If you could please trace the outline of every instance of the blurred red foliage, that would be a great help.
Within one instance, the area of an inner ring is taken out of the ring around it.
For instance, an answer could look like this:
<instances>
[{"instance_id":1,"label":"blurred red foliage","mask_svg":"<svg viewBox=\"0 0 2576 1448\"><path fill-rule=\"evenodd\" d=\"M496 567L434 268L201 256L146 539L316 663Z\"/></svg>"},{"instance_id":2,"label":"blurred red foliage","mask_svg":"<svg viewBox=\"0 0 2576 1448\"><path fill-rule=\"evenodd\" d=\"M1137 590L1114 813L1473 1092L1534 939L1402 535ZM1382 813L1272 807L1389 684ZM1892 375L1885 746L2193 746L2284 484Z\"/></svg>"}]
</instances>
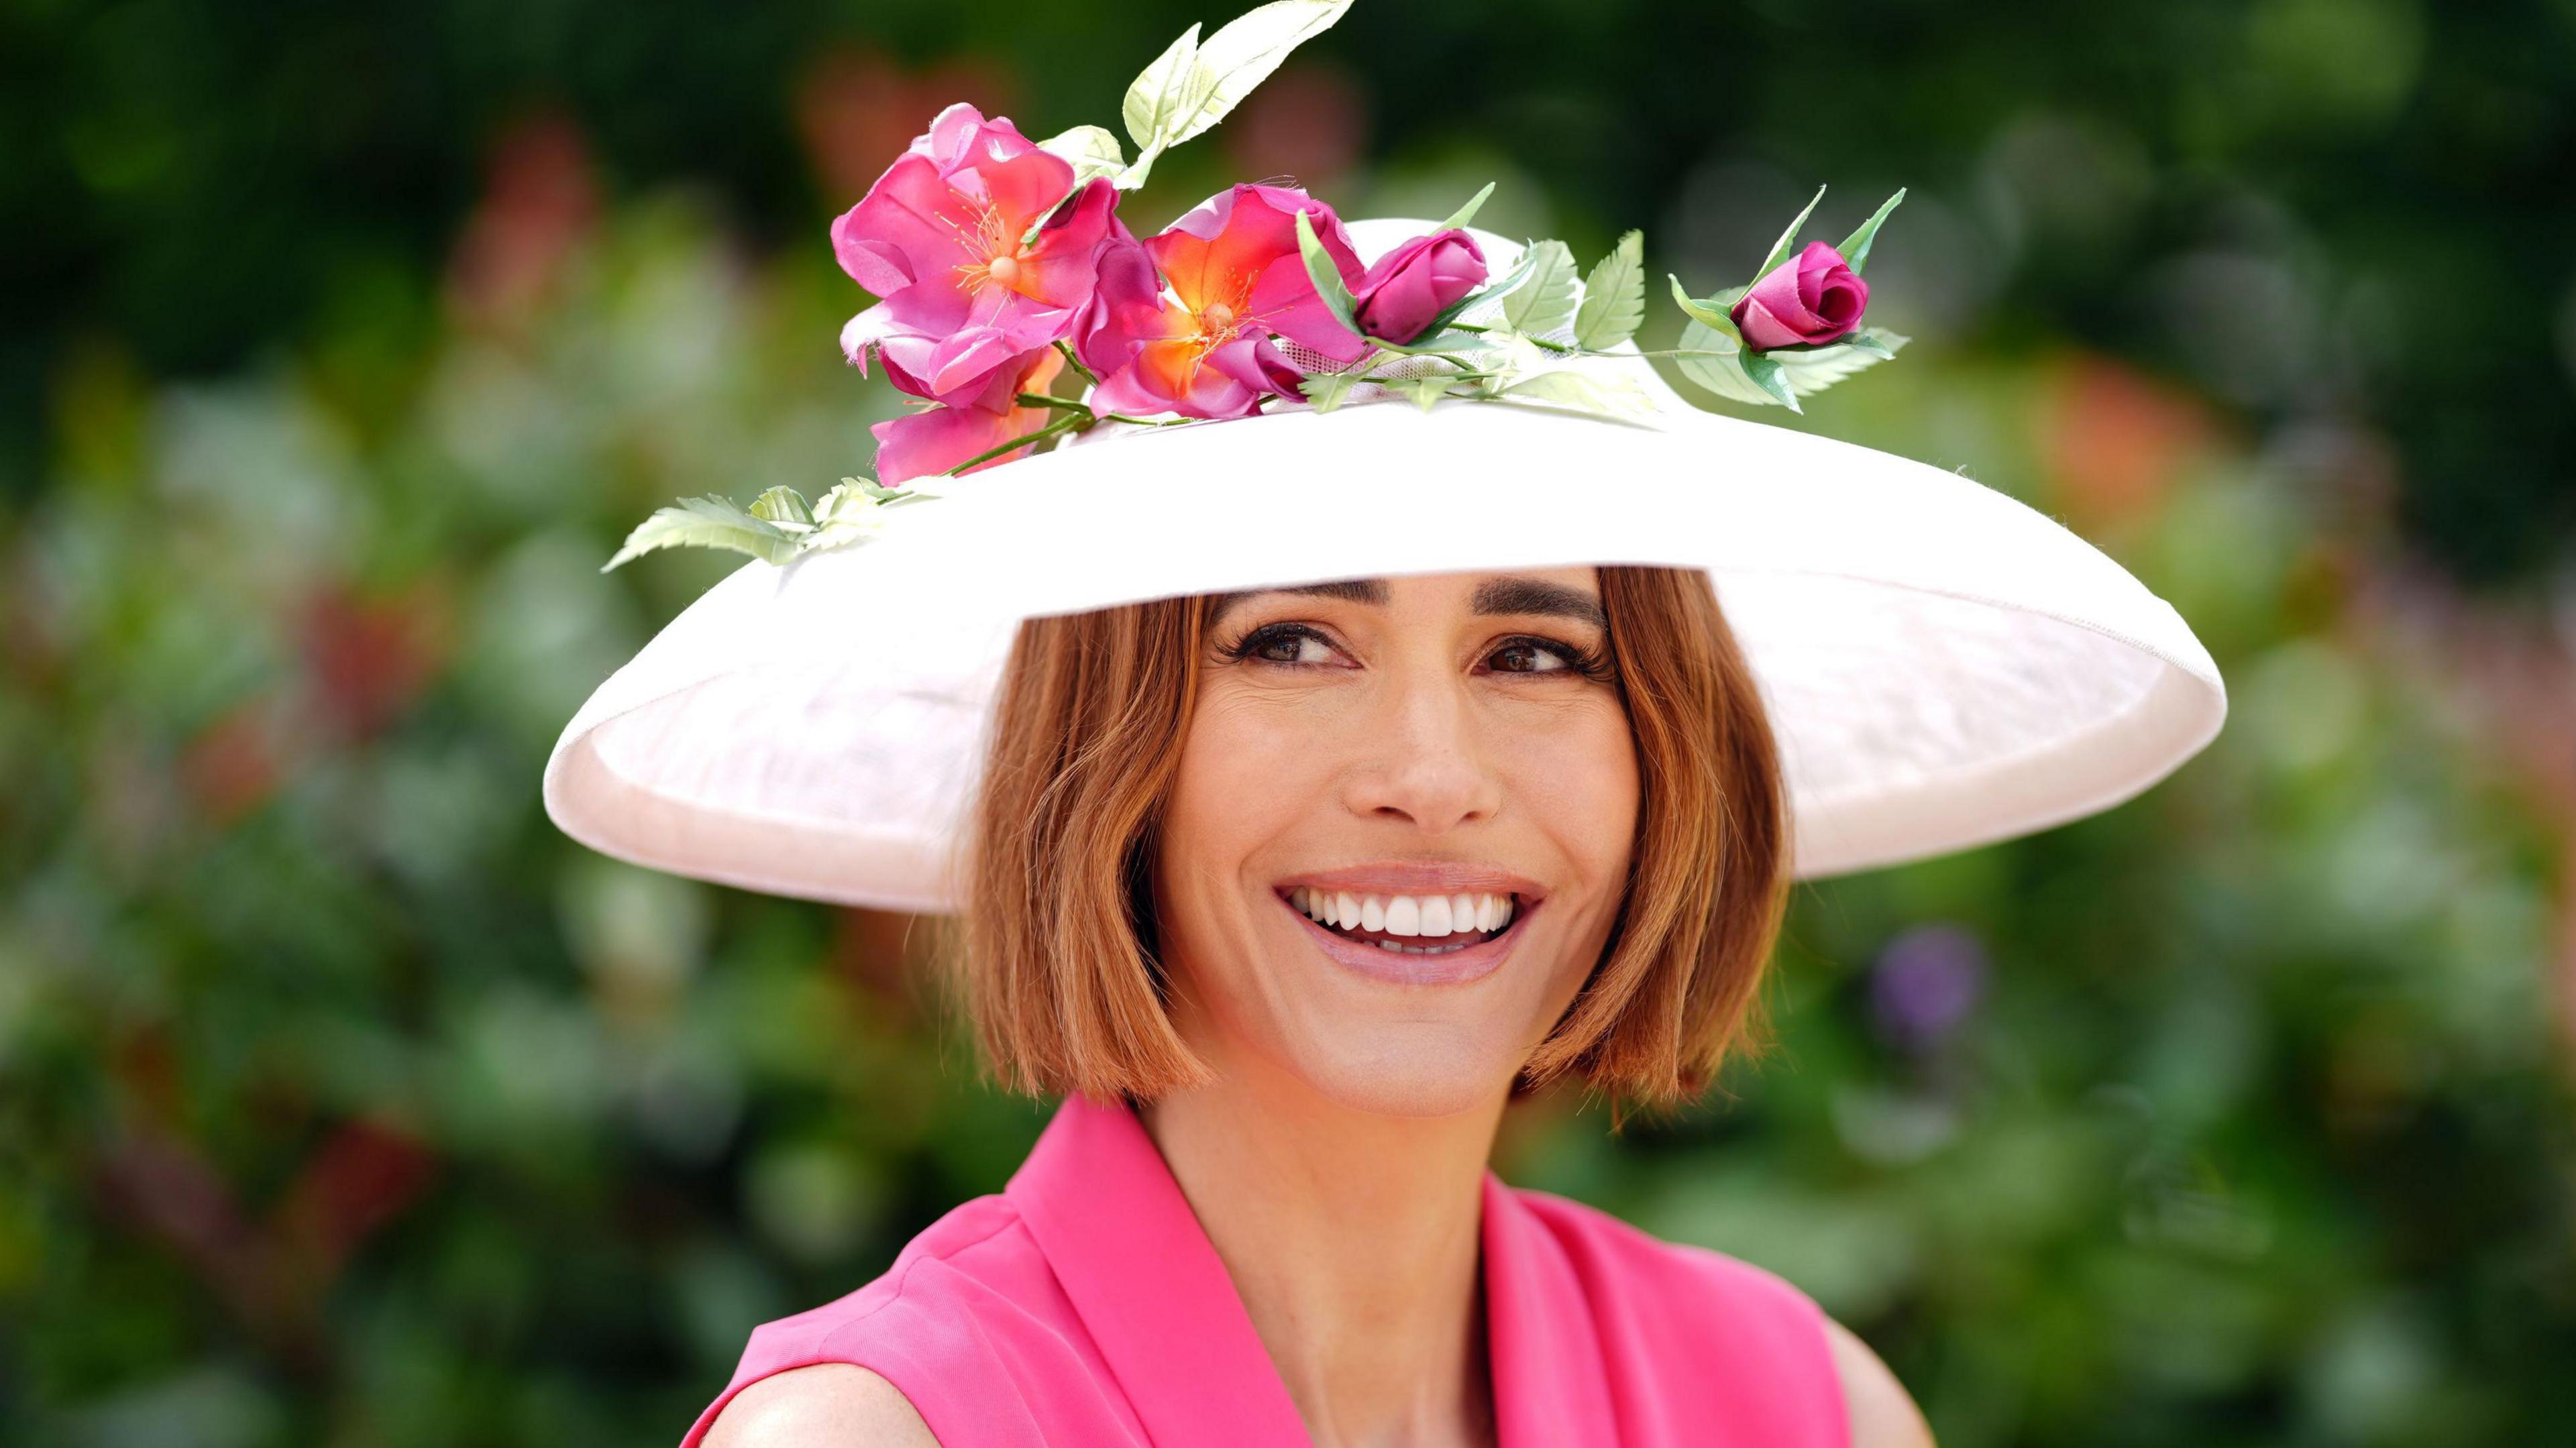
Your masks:
<instances>
[{"instance_id":1,"label":"blurred red foliage","mask_svg":"<svg viewBox=\"0 0 2576 1448\"><path fill-rule=\"evenodd\" d=\"M2076 355L2038 395L2037 422L2040 458L2070 527L2087 536L2117 532L2159 510L2176 477L2215 443L2217 429L2203 403L2105 356Z\"/></svg>"},{"instance_id":2,"label":"blurred red foliage","mask_svg":"<svg viewBox=\"0 0 2576 1448\"><path fill-rule=\"evenodd\" d=\"M547 112L524 119L502 133L491 152L485 193L468 219L450 259L446 290L452 313L469 325L505 327L524 318L552 289L564 264L596 225L601 203L589 149L578 127L565 115Z\"/></svg>"},{"instance_id":3,"label":"blurred red foliage","mask_svg":"<svg viewBox=\"0 0 2576 1448\"><path fill-rule=\"evenodd\" d=\"M947 60L919 74L907 74L892 59L873 49L852 48L829 51L808 67L795 88L797 125L828 205L836 211L855 203L944 107L961 101L972 104L989 117L1004 114L1017 98L1013 79L996 61L980 58Z\"/></svg>"}]
</instances>

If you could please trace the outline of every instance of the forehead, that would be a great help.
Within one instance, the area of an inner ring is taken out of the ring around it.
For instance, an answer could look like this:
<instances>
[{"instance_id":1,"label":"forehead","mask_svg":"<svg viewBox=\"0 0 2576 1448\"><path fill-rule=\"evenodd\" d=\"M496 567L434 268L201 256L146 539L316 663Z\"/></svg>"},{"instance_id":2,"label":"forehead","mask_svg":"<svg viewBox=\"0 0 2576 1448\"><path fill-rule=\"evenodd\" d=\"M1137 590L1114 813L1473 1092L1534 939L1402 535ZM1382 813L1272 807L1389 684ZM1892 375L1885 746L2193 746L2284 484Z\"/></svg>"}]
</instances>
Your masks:
<instances>
[{"instance_id":1,"label":"forehead","mask_svg":"<svg viewBox=\"0 0 2576 1448\"><path fill-rule=\"evenodd\" d=\"M1333 598L1369 607L1386 607L1393 602L1399 589L1437 589L1465 594L1471 614L1534 614L1567 617L1607 627L1594 569L1583 567L1519 570L1510 572L1419 575L1396 579L1357 578L1208 595L1206 616L1211 625L1240 603L1257 597L1285 595Z\"/></svg>"}]
</instances>

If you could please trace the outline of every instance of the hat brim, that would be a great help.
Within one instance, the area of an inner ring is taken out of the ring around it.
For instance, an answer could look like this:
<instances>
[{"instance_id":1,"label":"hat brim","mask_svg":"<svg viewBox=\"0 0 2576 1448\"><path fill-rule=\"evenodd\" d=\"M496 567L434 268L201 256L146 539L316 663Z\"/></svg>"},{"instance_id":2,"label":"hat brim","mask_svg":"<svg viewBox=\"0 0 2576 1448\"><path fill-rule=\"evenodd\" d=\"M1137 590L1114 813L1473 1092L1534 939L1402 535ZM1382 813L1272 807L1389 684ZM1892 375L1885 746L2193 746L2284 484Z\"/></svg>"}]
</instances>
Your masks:
<instances>
[{"instance_id":1,"label":"hat brim","mask_svg":"<svg viewBox=\"0 0 2576 1448\"><path fill-rule=\"evenodd\" d=\"M2220 673L2182 618L2119 565L2053 519L1972 480L1889 453L1697 411L1642 427L1534 407L1459 399L1429 409L1391 402L1152 430L1031 458L930 487L941 499L891 513L878 539L775 566L753 561L712 588L599 688L562 734L545 770L544 803L565 832L602 852L661 870L774 894L918 912L956 908L959 834L977 779L992 691L1020 620L1158 598L1354 577L1615 563L1704 568L1757 677L1784 756L1799 878L1817 878L1925 858L2042 829L2122 803L2169 773L2217 734L2227 707Z\"/></svg>"}]
</instances>

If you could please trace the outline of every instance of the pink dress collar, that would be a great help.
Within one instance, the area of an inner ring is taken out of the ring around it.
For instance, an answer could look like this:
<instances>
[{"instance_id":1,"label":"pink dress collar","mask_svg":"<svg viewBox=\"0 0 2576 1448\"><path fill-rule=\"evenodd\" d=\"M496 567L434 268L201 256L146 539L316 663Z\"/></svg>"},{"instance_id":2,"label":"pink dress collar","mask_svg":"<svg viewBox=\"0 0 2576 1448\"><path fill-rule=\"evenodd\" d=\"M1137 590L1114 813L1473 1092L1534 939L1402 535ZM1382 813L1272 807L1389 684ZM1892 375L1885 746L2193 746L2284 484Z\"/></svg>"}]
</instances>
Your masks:
<instances>
[{"instance_id":1,"label":"pink dress collar","mask_svg":"<svg viewBox=\"0 0 2576 1448\"><path fill-rule=\"evenodd\" d=\"M756 1329L730 1385L701 1415L682 1448L695 1448L734 1394L770 1375L822 1363L858 1364L888 1379L950 1448L1310 1448L1310 1439L1233 1283L1144 1127L1129 1108L1067 1099L1003 1193L966 1201L914 1238L886 1273L840 1299ZM1766 1270L1719 1252L1664 1242L1596 1209L1548 1193L1509 1187L1488 1170L1482 1183L1481 1259L1500 1448L1849 1448L1849 1425L1820 1310L1802 1292Z\"/></svg>"},{"instance_id":2,"label":"pink dress collar","mask_svg":"<svg viewBox=\"0 0 2576 1448\"><path fill-rule=\"evenodd\" d=\"M1235 1286L1158 1150L1131 1108L1069 1097L1006 1189L1154 1442L1161 1444L1233 1443L1245 1448L1312 1448L1307 1432ZM1483 1178L1482 1250L1500 1448L1553 1448L1564 1443L1562 1424L1613 1420L1600 1342L1566 1314L1548 1310L1547 1231L1490 1168Z\"/></svg>"}]
</instances>

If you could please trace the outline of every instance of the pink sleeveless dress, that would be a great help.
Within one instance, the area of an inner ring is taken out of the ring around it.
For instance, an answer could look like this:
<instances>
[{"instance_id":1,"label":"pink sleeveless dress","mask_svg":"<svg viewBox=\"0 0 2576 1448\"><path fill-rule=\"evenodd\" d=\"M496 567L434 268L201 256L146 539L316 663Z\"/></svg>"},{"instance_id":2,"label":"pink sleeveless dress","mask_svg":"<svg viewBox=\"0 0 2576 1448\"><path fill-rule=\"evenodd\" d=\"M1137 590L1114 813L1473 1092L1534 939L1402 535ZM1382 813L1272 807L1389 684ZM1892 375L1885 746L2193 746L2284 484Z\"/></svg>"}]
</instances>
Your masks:
<instances>
[{"instance_id":1,"label":"pink sleeveless dress","mask_svg":"<svg viewBox=\"0 0 2576 1448\"><path fill-rule=\"evenodd\" d=\"M735 1377L683 1440L695 1448L732 1395L769 1374L818 1363L853 1363L880 1373L907 1397L945 1448L1312 1448L1304 1427L1228 1275L1152 1141L1131 1109L1068 1097L1004 1192L961 1204L911 1241L883 1276L835 1302L755 1329ZM1715 1251L1663 1242L1606 1214L1552 1194L1507 1187L1489 1170L1483 1183L1482 1254L1499 1443L1506 1448L1849 1448L1850 1430L1822 1313L1806 1295L1768 1271Z\"/></svg>"}]
</instances>

